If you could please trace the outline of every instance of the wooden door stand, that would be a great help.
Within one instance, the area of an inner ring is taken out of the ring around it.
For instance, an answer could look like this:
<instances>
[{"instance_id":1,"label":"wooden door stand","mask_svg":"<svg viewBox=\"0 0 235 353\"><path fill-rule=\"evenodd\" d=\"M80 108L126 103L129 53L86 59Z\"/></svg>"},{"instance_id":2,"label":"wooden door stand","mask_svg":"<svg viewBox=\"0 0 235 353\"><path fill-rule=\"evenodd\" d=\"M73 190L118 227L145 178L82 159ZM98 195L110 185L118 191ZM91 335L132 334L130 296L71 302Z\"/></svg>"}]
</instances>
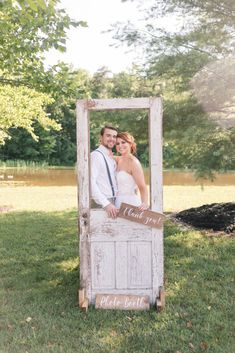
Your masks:
<instances>
[{"instance_id":1,"label":"wooden door stand","mask_svg":"<svg viewBox=\"0 0 235 353\"><path fill-rule=\"evenodd\" d=\"M79 308L84 311L87 312L89 305L89 301L85 294L85 289L82 289L78 290L78 300ZM165 306L165 294L164 287L160 287L159 294L159 295L156 299L156 309L158 313L162 312Z\"/></svg>"},{"instance_id":2,"label":"wooden door stand","mask_svg":"<svg viewBox=\"0 0 235 353\"><path fill-rule=\"evenodd\" d=\"M156 306L159 313L165 305L165 298L163 284L163 226L155 228L150 224L134 223L119 217L114 220L109 218L103 209L90 209L90 138L89 115L92 111L134 110L143 109L148 110L148 116L150 160L150 196L151 210L162 214L163 207L162 202L163 179L162 174L162 101L160 97L146 97L142 98L131 98L109 99L77 100L77 150L79 223L80 279L80 286L78 302L79 306L82 310L87 311L90 304L94 305L102 295L102 300L97 307L111 309L113 302L114 308L119 309L135 308L140 311L145 307Z\"/></svg>"},{"instance_id":3,"label":"wooden door stand","mask_svg":"<svg viewBox=\"0 0 235 353\"><path fill-rule=\"evenodd\" d=\"M159 297L156 298L156 306L157 312L161 312L164 309L165 305L165 294L164 287L160 287L159 292Z\"/></svg>"},{"instance_id":4,"label":"wooden door stand","mask_svg":"<svg viewBox=\"0 0 235 353\"><path fill-rule=\"evenodd\" d=\"M89 303L88 297L87 299L85 289L79 289L78 292L78 301L80 309L85 311L86 312L87 312Z\"/></svg>"}]
</instances>

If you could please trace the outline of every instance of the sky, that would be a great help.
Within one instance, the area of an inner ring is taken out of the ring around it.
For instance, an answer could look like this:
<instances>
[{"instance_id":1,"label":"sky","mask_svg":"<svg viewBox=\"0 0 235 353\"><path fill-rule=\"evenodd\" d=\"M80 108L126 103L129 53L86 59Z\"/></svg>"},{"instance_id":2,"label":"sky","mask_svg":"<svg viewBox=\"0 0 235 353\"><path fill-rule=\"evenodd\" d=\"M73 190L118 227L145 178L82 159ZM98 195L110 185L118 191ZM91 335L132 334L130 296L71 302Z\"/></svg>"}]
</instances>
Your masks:
<instances>
[{"instance_id":1,"label":"sky","mask_svg":"<svg viewBox=\"0 0 235 353\"><path fill-rule=\"evenodd\" d=\"M85 21L89 24L87 28L80 27L74 28L68 31L67 49L66 53L60 53L55 50L51 50L46 56L45 63L47 67L55 64L60 60L73 65L74 68L82 68L87 70L92 74L103 66L107 67L114 73L130 68L136 57L135 53L130 51L125 45L117 48L109 46L114 42L111 33L101 33L107 31L112 23L118 22L124 22L128 20L134 21L138 16L138 11L135 2L128 2L122 3L121 0L61 0L61 7L65 8L72 19Z\"/></svg>"}]
</instances>

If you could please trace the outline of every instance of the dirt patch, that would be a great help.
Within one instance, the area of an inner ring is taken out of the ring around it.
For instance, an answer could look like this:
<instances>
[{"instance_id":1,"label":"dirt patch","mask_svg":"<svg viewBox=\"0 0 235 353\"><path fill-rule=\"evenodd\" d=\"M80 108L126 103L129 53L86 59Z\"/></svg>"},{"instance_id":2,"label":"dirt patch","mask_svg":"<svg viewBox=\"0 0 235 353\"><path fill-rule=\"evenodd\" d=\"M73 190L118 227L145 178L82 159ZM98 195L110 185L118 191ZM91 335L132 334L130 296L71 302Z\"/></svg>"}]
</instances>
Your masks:
<instances>
[{"instance_id":1,"label":"dirt patch","mask_svg":"<svg viewBox=\"0 0 235 353\"><path fill-rule=\"evenodd\" d=\"M206 229L216 231L224 232L228 234L235 234L235 203L213 203L215 204L205 205L195 208L191 208L180 212L174 215L175 218L180 221L187 224L199 229Z\"/></svg>"}]
</instances>

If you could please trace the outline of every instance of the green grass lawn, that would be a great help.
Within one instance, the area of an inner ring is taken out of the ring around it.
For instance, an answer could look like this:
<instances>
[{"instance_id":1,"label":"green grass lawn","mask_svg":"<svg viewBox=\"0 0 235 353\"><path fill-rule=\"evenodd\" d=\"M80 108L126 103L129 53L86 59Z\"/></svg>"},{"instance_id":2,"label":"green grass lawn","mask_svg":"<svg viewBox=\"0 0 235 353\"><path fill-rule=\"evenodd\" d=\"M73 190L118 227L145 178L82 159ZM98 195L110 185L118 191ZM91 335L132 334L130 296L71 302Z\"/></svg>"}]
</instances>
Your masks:
<instances>
[{"instance_id":1,"label":"green grass lawn","mask_svg":"<svg viewBox=\"0 0 235 353\"><path fill-rule=\"evenodd\" d=\"M234 237L205 237L199 232L182 230L169 222L165 228L165 270L166 308L160 315L153 309L147 312L105 311L89 308L87 313L81 312L76 305L77 297L79 260L77 254L77 220L75 211L68 212L12 212L0 215L0 353L45 353L49 352L82 353L164 353L189 352L231 353L235 352L234 281Z\"/></svg>"}]
</instances>

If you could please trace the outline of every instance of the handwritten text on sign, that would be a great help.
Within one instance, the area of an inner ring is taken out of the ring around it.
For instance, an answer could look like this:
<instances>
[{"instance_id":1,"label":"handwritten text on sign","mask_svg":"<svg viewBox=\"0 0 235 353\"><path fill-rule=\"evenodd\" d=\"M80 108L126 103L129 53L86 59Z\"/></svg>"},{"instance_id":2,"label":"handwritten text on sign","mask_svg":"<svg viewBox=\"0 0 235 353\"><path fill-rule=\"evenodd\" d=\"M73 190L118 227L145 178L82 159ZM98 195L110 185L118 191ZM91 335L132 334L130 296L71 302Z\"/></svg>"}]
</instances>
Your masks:
<instances>
[{"instance_id":1,"label":"handwritten text on sign","mask_svg":"<svg viewBox=\"0 0 235 353\"><path fill-rule=\"evenodd\" d=\"M132 221L143 224L150 227L161 228L163 224L164 218L165 217L163 214L155 212L148 210L143 211L139 211L137 207L124 203L122 203L120 208L119 210L118 217L124 218L129 220Z\"/></svg>"},{"instance_id":2,"label":"handwritten text on sign","mask_svg":"<svg viewBox=\"0 0 235 353\"><path fill-rule=\"evenodd\" d=\"M97 308L104 309L111 309L130 310L148 310L150 307L149 296L125 295L101 294L97 294L96 297L95 307Z\"/></svg>"}]
</instances>

